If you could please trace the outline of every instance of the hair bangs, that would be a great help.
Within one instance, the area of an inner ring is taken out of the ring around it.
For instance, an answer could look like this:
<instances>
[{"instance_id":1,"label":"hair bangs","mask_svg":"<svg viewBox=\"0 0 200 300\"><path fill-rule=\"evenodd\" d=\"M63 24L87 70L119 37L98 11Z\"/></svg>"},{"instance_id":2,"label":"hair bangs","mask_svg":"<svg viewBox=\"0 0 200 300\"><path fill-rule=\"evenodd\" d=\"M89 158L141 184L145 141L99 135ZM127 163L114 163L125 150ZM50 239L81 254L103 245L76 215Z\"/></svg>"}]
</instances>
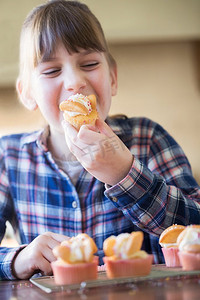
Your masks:
<instances>
[{"instance_id":1,"label":"hair bangs","mask_svg":"<svg viewBox=\"0 0 200 300\"><path fill-rule=\"evenodd\" d=\"M47 11L41 11L35 20L35 23L33 28L34 52L34 66L36 66L39 62L48 60L54 53L58 43L61 42L69 53L77 52L81 49L91 49L96 51L107 52L105 38L102 30L99 30L98 23L94 22L92 18L82 10L77 15L77 7L71 7L70 12L64 5L62 10L52 6L44 8Z\"/></svg>"},{"instance_id":2,"label":"hair bangs","mask_svg":"<svg viewBox=\"0 0 200 300\"><path fill-rule=\"evenodd\" d=\"M47 61L54 56L58 45L60 43L64 46L69 53L78 52L82 49L104 52L110 67L112 67L116 65L115 61L110 52L101 26L97 18L86 5L78 1L52 0L48 0L47 2L36 7L29 13L23 24L20 39L20 76L23 82L24 90L28 90L30 87L30 83L31 71L41 62Z\"/></svg>"}]
</instances>

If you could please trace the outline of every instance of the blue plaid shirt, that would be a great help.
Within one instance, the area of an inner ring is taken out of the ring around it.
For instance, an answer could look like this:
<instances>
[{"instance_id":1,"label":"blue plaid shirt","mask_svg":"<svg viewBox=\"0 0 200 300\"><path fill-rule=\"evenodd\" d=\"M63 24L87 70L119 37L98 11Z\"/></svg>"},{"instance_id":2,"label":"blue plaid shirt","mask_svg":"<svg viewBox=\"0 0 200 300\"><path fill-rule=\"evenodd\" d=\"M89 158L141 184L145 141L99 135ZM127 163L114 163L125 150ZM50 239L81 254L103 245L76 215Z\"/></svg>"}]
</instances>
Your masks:
<instances>
[{"instance_id":1,"label":"blue plaid shirt","mask_svg":"<svg viewBox=\"0 0 200 300\"><path fill-rule=\"evenodd\" d=\"M98 247L98 254L102 264L103 250L103 241L111 235L117 235L124 232L131 232L135 230L142 230L145 236L143 246L148 253L153 253L155 263L163 263L163 258L158 241L158 237L164 229L175 223L186 225L194 223L200 224L200 188L193 177L189 163L181 148L174 140L161 126L146 118L110 118L106 121L134 155L134 162L128 175L120 182L114 186L106 186L83 169L75 187L71 182L68 176L63 171L59 169L47 147L43 131L5 136L0 139L0 237L3 238L6 229L5 222L10 221L18 236L22 245L28 244L40 234L49 231L73 236L84 231L93 237ZM5 279L14 279L12 272L12 260L19 250L22 246L15 248L0 248L0 278ZM111 142L106 151L117 151L117 145Z\"/></svg>"}]
</instances>

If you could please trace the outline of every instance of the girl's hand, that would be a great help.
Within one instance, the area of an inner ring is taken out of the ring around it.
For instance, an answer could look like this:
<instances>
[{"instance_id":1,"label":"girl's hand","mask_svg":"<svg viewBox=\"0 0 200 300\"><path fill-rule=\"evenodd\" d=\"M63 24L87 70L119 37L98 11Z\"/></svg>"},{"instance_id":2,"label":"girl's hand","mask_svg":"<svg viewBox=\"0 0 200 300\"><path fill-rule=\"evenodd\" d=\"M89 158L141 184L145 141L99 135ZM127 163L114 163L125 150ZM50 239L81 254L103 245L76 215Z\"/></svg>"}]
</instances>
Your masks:
<instances>
[{"instance_id":1,"label":"girl's hand","mask_svg":"<svg viewBox=\"0 0 200 300\"><path fill-rule=\"evenodd\" d=\"M33 274L41 272L44 275L52 275L51 262L56 260L53 254L52 250L55 246L59 245L62 241L68 239L68 237L63 235L50 232L47 232L41 235L36 238L27 246L22 250L19 253L16 257L13 263L13 268L14 274L17 278L22 279L26 279L30 278Z\"/></svg>"},{"instance_id":2,"label":"girl's hand","mask_svg":"<svg viewBox=\"0 0 200 300\"><path fill-rule=\"evenodd\" d=\"M64 121L63 124L65 135L66 140L68 147L72 153L76 156L77 160L81 163L83 167L95 177L99 180L110 185L114 185L124 178L128 173L130 169L133 162L133 157L129 150L107 124L99 118L96 122L96 126L92 127L88 125L84 125L80 128L79 132L71 125Z\"/></svg>"}]
</instances>

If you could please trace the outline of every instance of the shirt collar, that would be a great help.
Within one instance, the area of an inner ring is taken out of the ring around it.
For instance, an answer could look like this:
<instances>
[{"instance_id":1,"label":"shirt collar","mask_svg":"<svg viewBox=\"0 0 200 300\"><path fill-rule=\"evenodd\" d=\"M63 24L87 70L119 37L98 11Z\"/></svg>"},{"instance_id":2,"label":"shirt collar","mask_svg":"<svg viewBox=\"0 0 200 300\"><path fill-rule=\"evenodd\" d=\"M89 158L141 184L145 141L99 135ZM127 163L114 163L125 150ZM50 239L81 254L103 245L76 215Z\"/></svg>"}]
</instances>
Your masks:
<instances>
[{"instance_id":1,"label":"shirt collar","mask_svg":"<svg viewBox=\"0 0 200 300\"><path fill-rule=\"evenodd\" d=\"M106 121L107 124L111 127L113 131L116 135L121 136L126 135L130 133L131 135L132 129L128 121L128 117L124 115L114 115L112 118L112 116L107 118Z\"/></svg>"},{"instance_id":2,"label":"shirt collar","mask_svg":"<svg viewBox=\"0 0 200 300\"><path fill-rule=\"evenodd\" d=\"M40 149L46 152L48 151L47 143L47 139L49 135L49 126L47 126L43 129L38 131L31 132L33 133L28 133L25 135L24 136L21 141L22 147L26 145L27 144L36 143Z\"/></svg>"}]
</instances>

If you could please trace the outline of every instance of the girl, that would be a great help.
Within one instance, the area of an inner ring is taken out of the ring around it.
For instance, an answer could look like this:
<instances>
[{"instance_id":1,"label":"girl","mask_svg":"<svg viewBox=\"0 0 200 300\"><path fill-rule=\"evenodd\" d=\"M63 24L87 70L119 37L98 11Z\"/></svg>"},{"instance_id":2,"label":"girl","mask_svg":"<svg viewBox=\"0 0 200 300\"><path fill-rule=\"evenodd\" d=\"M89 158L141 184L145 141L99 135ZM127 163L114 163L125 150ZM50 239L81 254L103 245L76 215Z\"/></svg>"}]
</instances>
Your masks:
<instances>
[{"instance_id":1,"label":"girl","mask_svg":"<svg viewBox=\"0 0 200 300\"><path fill-rule=\"evenodd\" d=\"M109 236L141 229L145 235L143 249L154 254L154 263L164 262L157 239L163 230L174 223L186 225L193 223L200 224L200 189L192 175L189 163L181 148L161 126L146 118L130 118L122 117L108 118L111 100L117 91L117 73L116 64L109 51L100 24L87 6L76 1L53 0L34 9L28 16L22 28L20 47L20 73L17 82L17 90L22 103L30 110L40 109L47 123L47 127L41 131L7 136L0 139L0 233L2 239L5 232L5 221L10 221L17 234L21 245L15 248L1 248L0 275L2 279L26 279L38 272L47 275L52 273L50 263L55 260L52 249L66 238L85 232L93 237L98 247L98 253L101 264L103 255L103 241ZM62 114L59 109L59 103L76 93L96 95L99 118L94 127L83 125L79 131L63 121Z\"/></svg>"}]
</instances>

